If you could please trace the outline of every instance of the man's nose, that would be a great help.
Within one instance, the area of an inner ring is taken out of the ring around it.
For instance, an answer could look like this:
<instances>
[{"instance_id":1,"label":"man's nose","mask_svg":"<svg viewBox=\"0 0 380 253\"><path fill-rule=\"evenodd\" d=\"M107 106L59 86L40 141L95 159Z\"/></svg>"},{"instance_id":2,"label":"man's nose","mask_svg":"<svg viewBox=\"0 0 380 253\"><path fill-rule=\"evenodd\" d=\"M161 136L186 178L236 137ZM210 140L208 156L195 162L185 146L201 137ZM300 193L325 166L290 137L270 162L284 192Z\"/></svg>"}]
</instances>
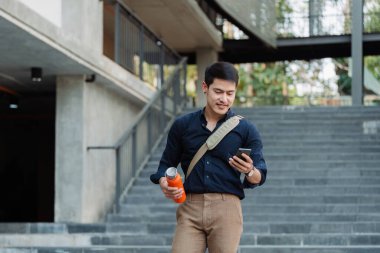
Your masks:
<instances>
[{"instance_id":1,"label":"man's nose","mask_svg":"<svg viewBox=\"0 0 380 253\"><path fill-rule=\"evenodd\" d=\"M226 93L222 93L220 99L222 102L227 102L227 94Z\"/></svg>"}]
</instances>

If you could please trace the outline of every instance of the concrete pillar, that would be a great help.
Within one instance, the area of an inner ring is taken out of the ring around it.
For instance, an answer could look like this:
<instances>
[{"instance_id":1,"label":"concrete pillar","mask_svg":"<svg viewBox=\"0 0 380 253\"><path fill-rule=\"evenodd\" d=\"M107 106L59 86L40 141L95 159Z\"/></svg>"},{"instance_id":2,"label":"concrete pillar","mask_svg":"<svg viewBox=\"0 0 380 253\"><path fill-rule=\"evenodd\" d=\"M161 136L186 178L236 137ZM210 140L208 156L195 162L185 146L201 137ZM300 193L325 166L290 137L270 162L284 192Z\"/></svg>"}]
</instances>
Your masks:
<instances>
[{"instance_id":1,"label":"concrete pillar","mask_svg":"<svg viewBox=\"0 0 380 253\"><path fill-rule=\"evenodd\" d=\"M56 122L56 138L55 171L55 222L65 221L78 222L82 221L83 183L83 179L85 164L85 152L86 148L84 143L85 139L84 127L85 85L85 76L76 76L66 77L62 76L57 78Z\"/></svg>"},{"instance_id":2,"label":"concrete pillar","mask_svg":"<svg viewBox=\"0 0 380 253\"><path fill-rule=\"evenodd\" d=\"M206 67L215 62L218 60L218 53L215 49L209 48L201 48L196 50L196 60L198 76L196 91L197 91L196 102L196 106L198 107L202 107L206 105L206 100L201 88L201 85L204 80L204 74Z\"/></svg>"},{"instance_id":3,"label":"concrete pillar","mask_svg":"<svg viewBox=\"0 0 380 253\"><path fill-rule=\"evenodd\" d=\"M59 76L57 80L56 125L55 182L55 222L71 222L92 223L102 221L111 208L115 198L116 174L116 154L114 149L88 149L88 147L101 146L113 146L125 132L135 121L144 104L137 104L107 87L95 82L86 83L84 76ZM143 140L140 146L149 142Z\"/></svg>"},{"instance_id":4,"label":"concrete pillar","mask_svg":"<svg viewBox=\"0 0 380 253\"><path fill-rule=\"evenodd\" d=\"M309 0L309 35L312 36L319 36L322 31L322 19L322 1L316 0Z\"/></svg>"},{"instance_id":5,"label":"concrete pillar","mask_svg":"<svg viewBox=\"0 0 380 253\"><path fill-rule=\"evenodd\" d=\"M352 105L358 106L363 104L363 0L356 0L351 3L353 4L352 9L352 35L351 44L352 66L352 88L351 86L352 94Z\"/></svg>"}]
</instances>

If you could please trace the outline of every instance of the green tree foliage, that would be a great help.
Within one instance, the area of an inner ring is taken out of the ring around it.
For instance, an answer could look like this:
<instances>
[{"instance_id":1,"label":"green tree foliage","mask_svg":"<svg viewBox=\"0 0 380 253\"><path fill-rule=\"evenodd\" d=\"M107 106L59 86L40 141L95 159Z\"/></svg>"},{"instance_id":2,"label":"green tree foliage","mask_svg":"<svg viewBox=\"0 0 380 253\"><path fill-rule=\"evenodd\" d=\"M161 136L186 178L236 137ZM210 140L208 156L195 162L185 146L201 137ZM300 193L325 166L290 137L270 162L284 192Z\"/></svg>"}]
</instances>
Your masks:
<instances>
[{"instance_id":1,"label":"green tree foliage","mask_svg":"<svg viewBox=\"0 0 380 253\"><path fill-rule=\"evenodd\" d=\"M338 91L340 95L351 95L351 87L352 79L349 75L349 65L348 58L336 58L335 60L334 58L335 64L335 71L338 76L338 80L337 83L338 87Z\"/></svg>"},{"instance_id":2,"label":"green tree foliage","mask_svg":"<svg viewBox=\"0 0 380 253\"><path fill-rule=\"evenodd\" d=\"M292 82L291 78L287 75L286 70L288 64L285 62L277 62L273 63L256 63L239 66L240 83L238 87L237 95L238 99L237 103L242 103L246 102L247 98L255 98L254 104L263 105L280 105L287 104L287 95L288 83Z\"/></svg>"},{"instance_id":3,"label":"green tree foliage","mask_svg":"<svg viewBox=\"0 0 380 253\"><path fill-rule=\"evenodd\" d=\"M368 69L374 76L376 79L380 81L380 56L369 56L365 57L365 65Z\"/></svg>"},{"instance_id":4,"label":"green tree foliage","mask_svg":"<svg viewBox=\"0 0 380 253\"><path fill-rule=\"evenodd\" d=\"M365 0L364 9L364 31L368 33L380 32L380 0ZM367 69L373 74L376 79L380 81L380 56L368 56L364 58L364 63Z\"/></svg>"},{"instance_id":5,"label":"green tree foliage","mask_svg":"<svg viewBox=\"0 0 380 253\"><path fill-rule=\"evenodd\" d=\"M363 10L364 14L364 32L369 33L380 32L380 0L365 0L364 2L364 6Z\"/></svg>"},{"instance_id":6,"label":"green tree foliage","mask_svg":"<svg viewBox=\"0 0 380 253\"><path fill-rule=\"evenodd\" d=\"M280 37L293 37L293 35L288 28L292 26L293 22L291 18L289 18L289 15L294 12L289 3L289 0L277 0L276 3L276 9L277 29L277 35Z\"/></svg>"},{"instance_id":7,"label":"green tree foliage","mask_svg":"<svg viewBox=\"0 0 380 253\"><path fill-rule=\"evenodd\" d=\"M324 97L334 96L336 92L332 84L336 81L332 79L324 80L322 70L324 60L316 60L311 62L299 61L289 62L259 63L240 65L239 70L241 79L237 94L237 104L249 103L250 98L255 100L250 104L263 105L270 105L295 104L304 103L303 98L297 97L296 90L293 84L305 84L310 86L310 93L305 93L301 96L308 97L317 96ZM351 79L349 71L349 58L339 58L334 60L335 66L335 71L338 77L337 81L339 95L351 95ZM364 15L365 27L365 31L380 31L380 0L365 0ZM286 27L292 22L289 18L293 12L291 0L276 0L276 9L278 21L278 28L280 33L286 32ZM376 78L380 81L380 56L370 56L364 58L365 65ZM351 25L351 15L346 15L345 27L347 28L347 33L349 33ZM319 90L317 94L313 94L312 88L317 86L324 88ZM350 13L350 8L348 4L345 8L345 12ZM285 33L280 36L287 36Z\"/></svg>"}]
</instances>

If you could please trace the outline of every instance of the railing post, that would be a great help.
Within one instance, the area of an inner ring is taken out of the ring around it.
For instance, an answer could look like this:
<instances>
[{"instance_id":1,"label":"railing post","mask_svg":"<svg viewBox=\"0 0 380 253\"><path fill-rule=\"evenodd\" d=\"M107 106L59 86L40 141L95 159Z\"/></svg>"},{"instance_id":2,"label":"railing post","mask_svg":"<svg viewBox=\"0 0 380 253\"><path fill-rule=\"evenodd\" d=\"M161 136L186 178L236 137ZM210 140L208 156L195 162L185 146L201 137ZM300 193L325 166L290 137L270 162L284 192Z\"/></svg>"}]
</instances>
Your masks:
<instances>
[{"instance_id":1,"label":"railing post","mask_svg":"<svg viewBox=\"0 0 380 253\"><path fill-rule=\"evenodd\" d=\"M161 44L160 49L160 77L161 83L160 88L162 89L163 86L165 82L164 77L164 72L165 56L165 49L164 45Z\"/></svg>"},{"instance_id":2,"label":"railing post","mask_svg":"<svg viewBox=\"0 0 380 253\"><path fill-rule=\"evenodd\" d=\"M165 127L164 128L165 124L165 112L166 108L165 101L165 96L166 88L163 88L161 92L161 96L160 94L161 99L161 103L160 118L160 127L161 131L163 131Z\"/></svg>"},{"instance_id":3,"label":"railing post","mask_svg":"<svg viewBox=\"0 0 380 253\"><path fill-rule=\"evenodd\" d=\"M147 113L147 128L148 144L148 148L150 152L152 145L152 118L151 120L152 114L152 109L149 109Z\"/></svg>"},{"instance_id":4,"label":"railing post","mask_svg":"<svg viewBox=\"0 0 380 253\"><path fill-rule=\"evenodd\" d=\"M116 63L120 64L120 20L121 20L120 16L121 11L119 3L116 2L115 5L115 43L114 41L115 51L114 55L115 61Z\"/></svg>"},{"instance_id":5,"label":"railing post","mask_svg":"<svg viewBox=\"0 0 380 253\"><path fill-rule=\"evenodd\" d=\"M187 64L186 61L183 65L183 88L184 90L183 97L184 95L183 100L185 104L185 107L187 107L187 88L186 90L187 82Z\"/></svg>"},{"instance_id":6,"label":"railing post","mask_svg":"<svg viewBox=\"0 0 380 253\"><path fill-rule=\"evenodd\" d=\"M352 105L359 106L363 105L363 0L354 0L352 3L353 6L352 10L352 28L351 45L352 67L352 82L351 87L352 93L351 91L352 97Z\"/></svg>"},{"instance_id":7,"label":"railing post","mask_svg":"<svg viewBox=\"0 0 380 253\"><path fill-rule=\"evenodd\" d=\"M121 195L121 170L120 165L121 167L120 156L120 147L119 147L115 149L116 161L116 173L115 198L115 213L118 213L119 211L119 199Z\"/></svg>"},{"instance_id":8,"label":"railing post","mask_svg":"<svg viewBox=\"0 0 380 253\"><path fill-rule=\"evenodd\" d=\"M137 163L137 129L135 126L132 131L132 168L133 174L132 176L136 175L135 174Z\"/></svg>"},{"instance_id":9,"label":"railing post","mask_svg":"<svg viewBox=\"0 0 380 253\"><path fill-rule=\"evenodd\" d=\"M125 25L124 32L125 36L123 40L123 47L124 55L123 57L124 61L123 63L125 67L124 68L128 69L133 69L133 67L131 68L131 60L129 56L129 52L128 51L131 46L129 43L129 31L128 24L129 20L127 15L125 16L124 27Z\"/></svg>"},{"instance_id":10,"label":"railing post","mask_svg":"<svg viewBox=\"0 0 380 253\"><path fill-rule=\"evenodd\" d=\"M144 77L143 72L144 53L144 27L141 23L140 28L140 50L139 54L140 58L139 67L139 76L142 81Z\"/></svg>"},{"instance_id":11,"label":"railing post","mask_svg":"<svg viewBox=\"0 0 380 253\"><path fill-rule=\"evenodd\" d=\"M321 8L322 8L321 4L322 2L318 0L309 0L309 36L316 36L320 35L322 29L321 22Z\"/></svg>"},{"instance_id":12,"label":"railing post","mask_svg":"<svg viewBox=\"0 0 380 253\"><path fill-rule=\"evenodd\" d=\"M173 99L174 105L174 115L176 115L178 110L177 108L179 103L180 95L180 69L178 69L178 71L174 73L174 75L173 82L174 80L173 87L173 91L174 95Z\"/></svg>"}]
</instances>

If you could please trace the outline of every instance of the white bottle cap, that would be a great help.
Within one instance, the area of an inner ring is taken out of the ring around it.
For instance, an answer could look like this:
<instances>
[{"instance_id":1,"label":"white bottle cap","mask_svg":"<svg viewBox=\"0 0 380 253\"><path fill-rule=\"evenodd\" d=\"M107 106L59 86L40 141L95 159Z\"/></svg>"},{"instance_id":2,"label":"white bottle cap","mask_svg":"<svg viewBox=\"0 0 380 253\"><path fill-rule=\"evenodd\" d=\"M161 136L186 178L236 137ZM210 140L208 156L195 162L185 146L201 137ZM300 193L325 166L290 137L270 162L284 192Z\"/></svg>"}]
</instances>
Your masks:
<instances>
[{"instance_id":1,"label":"white bottle cap","mask_svg":"<svg viewBox=\"0 0 380 253\"><path fill-rule=\"evenodd\" d=\"M167 169L165 175L166 173L166 177L170 178L168 179L173 179L175 178L177 173L177 169L175 167L171 167Z\"/></svg>"}]
</instances>

